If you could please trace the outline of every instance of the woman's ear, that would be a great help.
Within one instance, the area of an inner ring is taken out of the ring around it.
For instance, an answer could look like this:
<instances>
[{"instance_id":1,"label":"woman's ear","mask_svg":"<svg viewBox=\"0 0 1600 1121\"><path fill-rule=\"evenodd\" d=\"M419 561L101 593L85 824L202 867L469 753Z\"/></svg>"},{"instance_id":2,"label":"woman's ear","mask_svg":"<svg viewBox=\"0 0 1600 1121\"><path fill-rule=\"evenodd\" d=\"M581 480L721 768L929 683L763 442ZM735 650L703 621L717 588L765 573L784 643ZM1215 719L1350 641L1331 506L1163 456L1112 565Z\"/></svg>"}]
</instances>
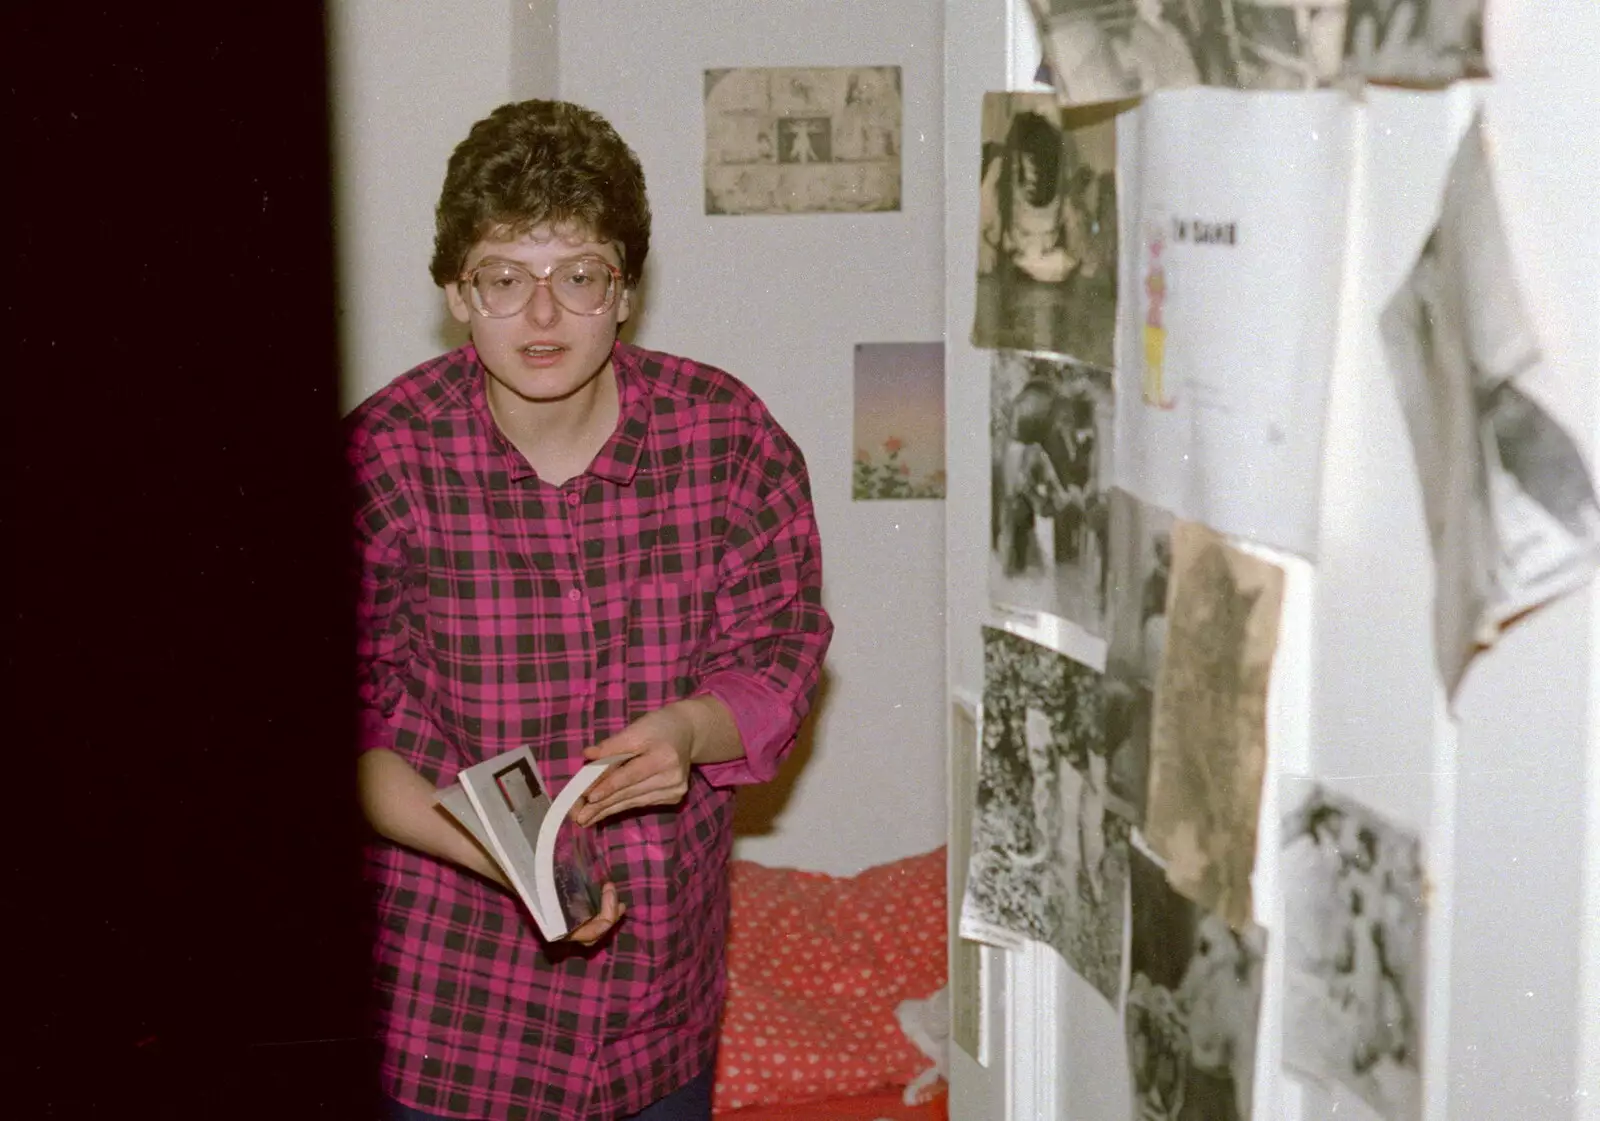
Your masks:
<instances>
[{"instance_id":1,"label":"woman's ear","mask_svg":"<svg viewBox=\"0 0 1600 1121\"><path fill-rule=\"evenodd\" d=\"M463 294L461 283L453 281L443 287L447 305L453 317L461 324L469 324L471 317L471 308Z\"/></svg>"}]
</instances>

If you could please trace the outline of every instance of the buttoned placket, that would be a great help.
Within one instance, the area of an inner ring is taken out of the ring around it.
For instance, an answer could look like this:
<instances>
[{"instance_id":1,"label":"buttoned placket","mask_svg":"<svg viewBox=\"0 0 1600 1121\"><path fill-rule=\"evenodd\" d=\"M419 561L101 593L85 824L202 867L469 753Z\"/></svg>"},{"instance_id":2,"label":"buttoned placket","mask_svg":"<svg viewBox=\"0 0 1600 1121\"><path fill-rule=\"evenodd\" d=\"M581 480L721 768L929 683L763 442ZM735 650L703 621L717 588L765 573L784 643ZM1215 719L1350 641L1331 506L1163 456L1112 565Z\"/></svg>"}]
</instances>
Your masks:
<instances>
[{"instance_id":1,"label":"buttoned placket","mask_svg":"<svg viewBox=\"0 0 1600 1121\"><path fill-rule=\"evenodd\" d=\"M571 611L582 620L578 629L592 649L593 617L584 577L584 557L583 546L586 531L584 513L584 493L595 481L586 473L578 475L560 487L560 501L565 508L567 531L564 577L569 581L565 596ZM573 700L578 701L576 716L582 734L586 740L593 735L593 708L596 685L592 673L585 677Z\"/></svg>"},{"instance_id":2,"label":"buttoned placket","mask_svg":"<svg viewBox=\"0 0 1600 1121\"><path fill-rule=\"evenodd\" d=\"M564 484L562 488L562 499L566 508L568 536L567 558L571 583L566 594L568 601L576 608L585 605L585 593L582 574L582 524L581 511L582 499L581 490L586 484L585 476L580 475Z\"/></svg>"}]
</instances>

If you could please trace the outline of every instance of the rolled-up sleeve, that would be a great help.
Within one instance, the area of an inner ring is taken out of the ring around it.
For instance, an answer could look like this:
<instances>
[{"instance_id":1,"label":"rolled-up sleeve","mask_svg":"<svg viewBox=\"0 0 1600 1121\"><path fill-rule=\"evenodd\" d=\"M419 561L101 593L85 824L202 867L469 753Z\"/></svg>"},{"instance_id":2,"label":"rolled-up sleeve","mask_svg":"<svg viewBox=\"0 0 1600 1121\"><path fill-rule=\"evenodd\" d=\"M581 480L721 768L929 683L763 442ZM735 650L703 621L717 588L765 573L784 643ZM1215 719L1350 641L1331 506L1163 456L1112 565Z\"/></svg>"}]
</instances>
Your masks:
<instances>
[{"instance_id":1,"label":"rolled-up sleeve","mask_svg":"<svg viewBox=\"0 0 1600 1121\"><path fill-rule=\"evenodd\" d=\"M394 451L385 453L379 436L358 427L352 429L347 446L347 461L353 492L352 560L355 567L357 642L358 751L385 748L395 750L416 764L423 764L421 745L441 737L419 710L404 685L410 662L414 620L405 596L416 564L408 546L410 506L398 479Z\"/></svg>"},{"instance_id":2,"label":"rolled-up sleeve","mask_svg":"<svg viewBox=\"0 0 1600 1121\"><path fill-rule=\"evenodd\" d=\"M716 787L769 781L795 743L800 726L810 709L834 627L822 604L822 555L805 463L799 449L768 416L747 448L748 455L734 457L739 479L735 484L725 548L719 565L715 625L698 659L696 695L713 695L728 708L739 731L744 750L743 758L701 766L702 774Z\"/></svg>"}]
</instances>

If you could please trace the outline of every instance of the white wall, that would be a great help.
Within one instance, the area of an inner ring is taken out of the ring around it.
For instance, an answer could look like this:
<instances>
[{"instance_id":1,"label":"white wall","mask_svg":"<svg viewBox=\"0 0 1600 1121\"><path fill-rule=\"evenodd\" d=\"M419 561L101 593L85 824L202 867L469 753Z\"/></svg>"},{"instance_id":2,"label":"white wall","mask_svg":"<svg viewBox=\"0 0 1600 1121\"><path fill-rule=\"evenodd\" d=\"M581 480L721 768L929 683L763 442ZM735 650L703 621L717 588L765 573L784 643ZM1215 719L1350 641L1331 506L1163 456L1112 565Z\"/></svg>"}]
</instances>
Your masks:
<instances>
[{"instance_id":1,"label":"white wall","mask_svg":"<svg viewBox=\"0 0 1600 1121\"><path fill-rule=\"evenodd\" d=\"M344 404L347 409L414 365L462 341L428 272L433 236L433 212L449 154L474 121L513 97L553 96L556 88L555 0L480 0L476 3L442 4L388 0L335 0L327 6L330 64ZM513 44L523 53L519 66L512 68Z\"/></svg>"},{"instance_id":2,"label":"white wall","mask_svg":"<svg viewBox=\"0 0 1600 1121\"><path fill-rule=\"evenodd\" d=\"M842 873L937 846L944 841L943 502L851 502L853 344L860 342L938 340L943 333L941 14L936 4L886 0L770 0L754 7L702 0L573 0L560 6L561 95L604 113L638 152L646 172L655 219L637 343L720 365L751 385L800 444L810 467L825 556L825 601L838 627L828 663L828 682L808 757L770 789L741 794L741 822L757 824L792 779L792 792L765 835L741 836L736 852L744 858ZM706 216L703 212L703 70L725 66L900 65L904 92L903 210L880 215Z\"/></svg>"},{"instance_id":3,"label":"white wall","mask_svg":"<svg viewBox=\"0 0 1600 1121\"><path fill-rule=\"evenodd\" d=\"M1580 436L1596 434L1600 391L1600 227L1592 203L1600 146L1593 110L1594 72L1600 64L1600 10L1581 0L1550 5L1488 7L1495 83L1442 96L1373 92L1365 109L1340 340L1331 394L1320 562L1291 568L1293 619L1286 619L1273 686L1272 753L1262 837L1275 836L1275 776L1309 770L1422 832L1433 892L1426 1041L1427 1115L1432 1121L1593 1118L1600 1114L1600 842L1600 756L1594 716L1600 697L1600 637L1592 589L1536 615L1472 669L1453 722L1445 714L1434 684L1428 633L1430 570L1417 486L1402 422L1375 334L1376 312L1420 243L1435 210L1453 145L1476 100L1485 104L1517 274L1556 377L1540 387L1559 414ZM1127 1118L1126 1065L1115 1017L1045 951L998 971L1011 985L1004 1022L1011 1037L987 1072L956 1055L953 1105L956 1118ZM1023 82L1032 60L1009 57L999 17L1021 0L947 0L949 335L963 336L971 315L978 87ZM952 496L949 506L950 674L954 687L979 687L987 453L983 434L952 424L948 433ZM1369 1116L1349 1095L1307 1088L1276 1070L1281 1015L1271 954L1255 1112L1274 1121ZM981 409L986 355L952 345L950 415ZM1273 855L1258 864L1258 913L1270 932L1282 927ZM1058 1060L1057 1086L1041 1086L1046 1051Z\"/></svg>"},{"instance_id":4,"label":"white wall","mask_svg":"<svg viewBox=\"0 0 1600 1121\"><path fill-rule=\"evenodd\" d=\"M850 502L853 345L858 342L938 340L942 335L942 26L937 3L789 1L763 3L757 19L711 1L489 0L443 6L382 0L338 0L329 6L346 408L459 338L427 273L434 206L449 152L475 120L509 98L564 96L607 114L644 161L655 218L653 245L633 341L723 366L751 384L800 443L810 462L825 551L826 603L838 623L825 694L811 733L777 783L740 795L741 857L845 873L944 842L942 502ZM894 214L708 218L702 213L703 70L714 66L890 64L902 66L905 89L903 210Z\"/></svg>"}]
</instances>

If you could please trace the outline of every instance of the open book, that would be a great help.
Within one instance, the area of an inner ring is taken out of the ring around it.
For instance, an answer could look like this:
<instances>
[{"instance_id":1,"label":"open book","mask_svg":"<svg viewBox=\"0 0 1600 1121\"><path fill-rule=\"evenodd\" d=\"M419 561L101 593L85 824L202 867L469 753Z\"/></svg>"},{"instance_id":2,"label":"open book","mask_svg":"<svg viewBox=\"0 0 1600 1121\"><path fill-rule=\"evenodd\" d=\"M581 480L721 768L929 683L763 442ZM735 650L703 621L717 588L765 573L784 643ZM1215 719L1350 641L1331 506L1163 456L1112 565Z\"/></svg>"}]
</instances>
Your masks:
<instances>
[{"instance_id":1,"label":"open book","mask_svg":"<svg viewBox=\"0 0 1600 1121\"><path fill-rule=\"evenodd\" d=\"M628 757L588 763L552 798L529 748L521 747L460 771L457 782L439 791L434 800L466 828L495 860L527 906L546 940L557 941L601 910L601 888L608 876L603 852L592 831L567 818L579 799L610 766Z\"/></svg>"}]
</instances>

